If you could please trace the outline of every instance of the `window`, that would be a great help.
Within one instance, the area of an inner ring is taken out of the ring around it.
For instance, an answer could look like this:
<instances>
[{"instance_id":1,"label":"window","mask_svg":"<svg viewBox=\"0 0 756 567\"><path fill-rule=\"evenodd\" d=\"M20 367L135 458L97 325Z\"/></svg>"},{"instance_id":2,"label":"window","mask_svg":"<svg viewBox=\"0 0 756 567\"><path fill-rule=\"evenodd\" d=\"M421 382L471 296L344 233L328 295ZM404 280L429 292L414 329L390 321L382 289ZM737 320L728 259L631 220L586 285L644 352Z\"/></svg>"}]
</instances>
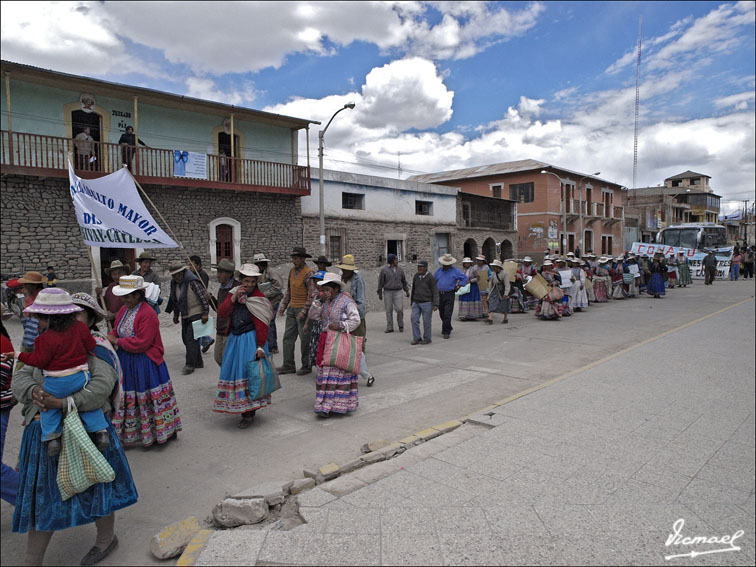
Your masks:
<instances>
[{"instance_id":1,"label":"window","mask_svg":"<svg viewBox=\"0 0 756 567\"><path fill-rule=\"evenodd\" d=\"M387 240L387 254L395 254L399 262L403 262L403 241L399 240Z\"/></svg>"},{"instance_id":2,"label":"window","mask_svg":"<svg viewBox=\"0 0 756 567\"><path fill-rule=\"evenodd\" d=\"M216 260L218 261L222 259L229 259L233 260L233 227L227 224L220 224L216 226Z\"/></svg>"},{"instance_id":3,"label":"window","mask_svg":"<svg viewBox=\"0 0 756 567\"><path fill-rule=\"evenodd\" d=\"M609 255L613 254L613 247L612 236L602 235L602 255L610 254Z\"/></svg>"},{"instance_id":4,"label":"window","mask_svg":"<svg viewBox=\"0 0 756 567\"><path fill-rule=\"evenodd\" d=\"M415 200L415 215L433 216L433 201L425 201Z\"/></svg>"},{"instance_id":5,"label":"window","mask_svg":"<svg viewBox=\"0 0 756 567\"><path fill-rule=\"evenodd\" d=\"M534 182L529 183L515 184L510 185L510 199L514 200L521 203L528 203L534 201Z\"/></svg>"},{"instance_id":6,"label":"window","mask_svg":"<svg viewBox=\"0 0 756 567\"><path fill-rule=\"evenodd\" d=\"M502 198L502 185L490 185L492 194L493 199L494 198L498 198L498 199Z\"/></svg>"},{"instance_id":7,"label":"window","mask_svg":"<svg viewBox=\"0 0 756 567\"><path fill-rule=\"evenodd\" d=\"M332 262L336 262L340 261L342 256L343 256L341 252L342 248L342 241L341 236L329 236L329 246L330 258Z\"/></svg>"},{"instance_id":8,"label":"window","mask_svg":"<svg viewBox=\"0 0 756 567\"><path fill-rule=\"evenodd\" d=\"M326 254L329 259L334 262L340 262L346 250L347 244L347 232L346 228L339 228L333 227L331 228L326 228L326 239L327 247Z\"/></svg>"},{"instance_id":9,"label":"window","mask_svg":"<svg viewBox=\"0 0 756 567\"><path fill-rule=\"evenodd\" d=\"M342 209L364 210L364 194L358 194L342 192Z\"/></svg>"}]
</instances>

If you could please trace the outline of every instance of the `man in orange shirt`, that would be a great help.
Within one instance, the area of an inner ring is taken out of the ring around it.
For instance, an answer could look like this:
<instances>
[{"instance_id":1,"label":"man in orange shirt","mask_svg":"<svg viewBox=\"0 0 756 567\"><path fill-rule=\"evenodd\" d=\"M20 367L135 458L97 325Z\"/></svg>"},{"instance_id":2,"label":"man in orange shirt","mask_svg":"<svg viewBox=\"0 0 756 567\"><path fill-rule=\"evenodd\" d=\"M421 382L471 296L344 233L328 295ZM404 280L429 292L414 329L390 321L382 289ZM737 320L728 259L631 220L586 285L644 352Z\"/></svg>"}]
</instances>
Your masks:
<instances>
[{"instance_id":1,"label":"man in orange shirt","mask_svg":"<svg viewBox=\"0 0 756 567\"><path fill-rule=\"evenodd\" d=\"M309 309L317 292L315 283L312 278L313 270L306 263L306 259L311 257L303 247L295 247L291 255L293 266L289 274L287 291L281 302L279 312L280 316L286 315L286 322L283 340L283 364L278 370L279 374L295 373L301 376L311 373L309 358L310 331L305 329L305 323ZM301 352L301 368L296 371L294 350L297 337L299 337Z\"/></svg>"}]
</instances>

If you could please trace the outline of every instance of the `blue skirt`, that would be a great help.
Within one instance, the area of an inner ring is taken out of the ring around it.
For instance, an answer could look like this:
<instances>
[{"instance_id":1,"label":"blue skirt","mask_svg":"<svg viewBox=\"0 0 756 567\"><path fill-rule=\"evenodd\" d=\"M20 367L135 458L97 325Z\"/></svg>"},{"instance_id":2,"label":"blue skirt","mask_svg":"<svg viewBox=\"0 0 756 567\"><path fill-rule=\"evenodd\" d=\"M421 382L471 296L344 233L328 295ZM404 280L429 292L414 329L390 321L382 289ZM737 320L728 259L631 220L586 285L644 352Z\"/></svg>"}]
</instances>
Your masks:
<instances>
[{"instance_id":1,"label":"blue skirt","mask_svg":"<svg viewBox=\"0 0 756 567\"><path fill-rule=\"evenodd\" d=\"M56 479L59 456L49 457L42 441L41 423L35 419L24 429L19 456L19 482L17 499L12 522L12 532L25 533L32 529L39 531L57 531L94 522L99 518L108 516L116 511L136 503L138 496L123 448L112 425L107 425L111 444L103 454L115 473L115 480L109 483L99 483L63 502L61 498Z\"/></svg>"},{"instance_id":2,"label":"blue skirt","mask_svg":"<svg viewBox=\"0 0 756 567\"><path fill-rule=\"evenodd\" d=\"M665 289L663 277L660 273L656 272L652 274L650 279L648 283L648 293L652 295L665 295Z\"/></svg>"},{"instance_id":3,"label":"blue skirt","mask_svg":"<svg viewBox=\"0 0 756 567\"><path fill-rule=\"evenodd\" d=\"M257 348L256 332L252 330L240 335L230 334L225 347L216 397L213 410L220 413L240 414L261 409L271 404L271 394L255 400L249 399L249 386L248 363L254 360ZM267 344L262 345L267 357L269 353Z\"/></svg>"}]
</instances>

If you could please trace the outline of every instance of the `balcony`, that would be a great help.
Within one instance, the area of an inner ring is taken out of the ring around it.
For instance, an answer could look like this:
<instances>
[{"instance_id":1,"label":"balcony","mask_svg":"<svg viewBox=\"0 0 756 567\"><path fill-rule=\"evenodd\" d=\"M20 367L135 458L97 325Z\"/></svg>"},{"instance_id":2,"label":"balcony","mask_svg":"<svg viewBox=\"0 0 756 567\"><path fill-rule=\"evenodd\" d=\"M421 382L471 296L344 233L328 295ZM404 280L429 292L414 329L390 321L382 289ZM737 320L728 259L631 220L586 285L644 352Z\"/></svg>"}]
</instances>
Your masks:
<instances>
[{"instance_id":1,"label":"balcony","mask_svg":"<svg viewBox=\"0 0 756 567\"><path fill-rule=\"evenodd\" d=\"M221 155L207 154L206 180L173 176L174 150L140 146L136 148L101 142L93 142L95 160L91 163L84 161L74 164L76 174L84 178L97 178L120 169L130 152L132 156L131 169L139 183L239 190L298 195L309 195L311 185L309 167L240 158L232 158ZM68 177L68 155L74 160L74 141L66 138L26 133L11 132L4 130L0 132L0 162L3 174L37 175L51 177Z\"/></svg>"}]
</instances>

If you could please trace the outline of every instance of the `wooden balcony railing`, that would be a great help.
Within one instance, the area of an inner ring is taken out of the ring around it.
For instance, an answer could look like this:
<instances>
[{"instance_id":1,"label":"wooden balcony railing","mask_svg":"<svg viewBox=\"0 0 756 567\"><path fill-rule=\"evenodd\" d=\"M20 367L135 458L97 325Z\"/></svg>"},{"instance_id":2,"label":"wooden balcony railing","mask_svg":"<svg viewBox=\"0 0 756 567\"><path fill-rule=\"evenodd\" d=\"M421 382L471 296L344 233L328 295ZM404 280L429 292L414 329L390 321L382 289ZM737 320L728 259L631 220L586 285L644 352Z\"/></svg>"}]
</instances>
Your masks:
<instances>
[{"instance_id":1,"label":"wooden balcony railing","mask_svg":"<svg viewBox=\"0 0 756 567\"><path fill-rule=\"evenodd\" d=\"M26 133L10 132L3 130L0 134L0 163L4 166L50 171L67 171L69 154L77 172L108 174L118 170L126 163L138 179L161 180L166 183L180 179L191 181L198 185L206 182L290 190L309 194L311 185L309 167L208 154L207 161L206 179L197 179L174 176L174 150L140 146L136 148L112 143L91 142L91 152L84 156L78 151L73 140L65 138Z\"/></svg>"}]
</instances>

